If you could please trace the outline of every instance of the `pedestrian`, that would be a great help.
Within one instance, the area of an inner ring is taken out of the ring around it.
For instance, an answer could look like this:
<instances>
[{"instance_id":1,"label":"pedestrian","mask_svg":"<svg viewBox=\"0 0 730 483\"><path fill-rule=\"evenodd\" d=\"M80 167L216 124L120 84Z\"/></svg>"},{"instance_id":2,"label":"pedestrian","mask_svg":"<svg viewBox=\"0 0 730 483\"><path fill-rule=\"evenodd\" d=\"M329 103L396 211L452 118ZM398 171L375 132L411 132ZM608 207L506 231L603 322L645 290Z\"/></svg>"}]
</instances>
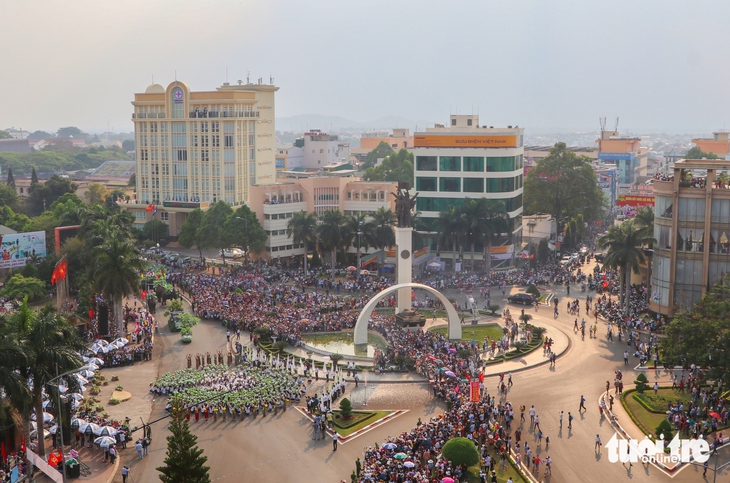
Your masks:
<instances>
[{"instance_id":1,"label":"pedestrian","mask_svg":"<svg viewBox=\"0 0 730 483\"><path fill-rule=\"evenodd\" d=\"M117 452L116 447L115 445L112 445L109 449L110 460L112 465L115 464L117 456Z\"/></svg>"},{"instance_id":2,"label":"pedestrian","mask_svg":"<svg viewBox=\"0 0 730 483\"><path fill-rule=\"evenodd\" d=\"M144 438L143 440L142 438L143 453L144 455L148 455L148 449L150 442L150 440L146 438Z\"/></svg>"},{"instance_id":3,"label":"pedestrian","mask_svg":"<svg viewBox=\"0 0 730 483\"><path fill-rule=\"evenodd\" d=\"M339 437L337 432L335 432L333 436L333 452L337 450L338 442L338 437Z\"/></svg>"},{"instance_id":4,"label":"pedestrian","mask_svg":"<svg viewBox=\"0 0 730 483\"><path fill-rule=\"evenodd\" d=\"M708 461L705 461L703 464L703 469L704 467L703 473L703 477L707 476L706 475L707 469L708 471L708 465L709 467Z\"/></svg>"},{"instance_id":5,"label":"pedestrian","mask_svg":"<svg viewBox=\"0 0 730 483\"><path fill-rule=\"evenodd\" d=\"M141 459L143 458L143 447L141 439L138 439L135 444L135 449L137 450L138 458Z\"/></svg>"},{"instance_id":6,"label":"pedestrian","mask_svg":"<svg viewBox=\"0 0 730 483\"><path fill-rule=\"evenodd\" d=\"M560 411L559 418L559 429L562 429L564 413L563 411Z\"/></svg>"},{"instance_id":7,"label":"pedestrian","mask_svg":"<svg viewBox=\"0 0 730 483\"><path fill-rule=\"evenodd\" d=\"M581 409L585 411L586 410L585 403L585 399L583 395L581 395L580 400L579 413Z\"/></svg>"},{"instance_id":8,"label":"pedestrian","mask_svg":"<svg viewBox=\"0 0 730 483\"><path fill-rule=\"evenodd\" d=\"M568 428L569 430L572 429L572 421L574 418L573 416L569 411L568 416Z\"/></svg>"},{"instance_id":9,"label":"pedestrian","mask_svg":"<svg viewBox=\"0 0 730 483\"><path fill-rule=\"evenodd\" d=\"M128 466L127 467L126 465L122 467L121 473L122 477L122 481L123 483L127 483L127 481L129 474L130 470Z\"/></svg>"},{"instance_id":10,"label":"pedestrian","mask_svg":"<svg viewBox=\"0 0 730 483\"><path fill-rule=\"evenodd\" d=\"M602 444L601 439L599 434L597 434L595 440L595 444L594 449L595 451L600 453Z\"/></svg>"}]
</instances>

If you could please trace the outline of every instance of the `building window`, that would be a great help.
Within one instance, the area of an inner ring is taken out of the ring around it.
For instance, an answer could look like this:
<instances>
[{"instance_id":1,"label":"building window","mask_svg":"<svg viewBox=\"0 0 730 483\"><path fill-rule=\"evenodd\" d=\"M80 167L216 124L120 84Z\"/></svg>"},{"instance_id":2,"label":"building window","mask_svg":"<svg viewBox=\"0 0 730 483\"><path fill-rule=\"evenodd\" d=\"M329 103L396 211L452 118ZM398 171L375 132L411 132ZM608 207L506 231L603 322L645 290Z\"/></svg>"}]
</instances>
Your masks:
<instances>
[{"instance_id":1,"label":"building window","mask_svg":"<svg viewBox=\"0 0 730 483\"><path fill-rule=\"evenodd\" d=\"M463 171L468 172L484 172L484 157L463 157Z\"/></svg>"},{"instance_id":2,"label":"building window","mask_svg":"<svg viewBox=\"0 0 730 483\"><path fill-rule=\"evenodd\" d=\"M487 180L487 192L491 193L495 193L510 192L515 190L515 178L494 178Z\"/></svg>"},{"instance_id":3,"label":"building window","mask_svg":"<svg viewBox=\"0 0 730 483\"><path fill-rule=\"evenodd\" d=\"M452 126L456 126L456 121L457 123L456 119L451 119L451 124Z\"/></svg>"},{"instance_id":4,"label":"building window","mask_svg":"<svg viewBox=\"0 0 730 483\"><path fill-rule=\"evenodd\" d=\"M437 156L416 156L416 170L421 171L437 171Z\"/></svg>"},{"instance_id":5,"label":"building window","mask_svg":"<svg viewBox=\"0 0 730 483\"><path fill-rule=\"evenodd\" d=\"M167 212L161 212L161 220L165 221L169 221L169 213Z\"/></svg>"},{"instance_id":6,"label":"building window","mask_svg":"<svg viewBox=\"0 0 730 483\"><path fill-rule=\"evenodd\" d=\"M467 192L484 193L484 178L463 178L463 191Z\"/></svg>"},{"instance_id":7,"label":"building window","mask_svg":"<svg viewBox=\"0 0 730 483\"><path fill-rule=\"evenodd\" d=\"M472 126L472 119L467 119L467 126Z\"/></svg>"},{"instance_id":8,"label":"building window","mask_svg":"<svg viewBox=\"0 0 730 483\"><path fill-rule=\"evenodd\" d=\"M441 156L439 160L440 162L440 171L461 171L461 158L459 157L445 156Z\"/></svg>"},{"instance_id":9,"label":"building window","mask_svg":"<svg viewBox=\"0 0 730 483\"><path fill-rule=\"evenodd\" d=\"M693 222L704 222L705 218L705 199L697 198L680 198L678 201L678 221L682 222L686 221Z\"/></svg>"},{"instance_id":10,"label":"building window","mask_svg":"<svg viewBox=\"0 0 730 483\"><path fill-rule=\"evenodd\" d=\"M443 178L443 177L439 179L439 191L444 192L461 192L461 178Z\"/></svg>"},{"instance_id":11,"label":"building window","mask_svg":"<svg viewBox=\"0 0 730 483\"><path fill-rule=\"evenodd\" d=\"M511 156L505 157L493 157L487 158L487 171L490 172L511 171L515 171L515 157Z\"/></svg>"}]
</instances>

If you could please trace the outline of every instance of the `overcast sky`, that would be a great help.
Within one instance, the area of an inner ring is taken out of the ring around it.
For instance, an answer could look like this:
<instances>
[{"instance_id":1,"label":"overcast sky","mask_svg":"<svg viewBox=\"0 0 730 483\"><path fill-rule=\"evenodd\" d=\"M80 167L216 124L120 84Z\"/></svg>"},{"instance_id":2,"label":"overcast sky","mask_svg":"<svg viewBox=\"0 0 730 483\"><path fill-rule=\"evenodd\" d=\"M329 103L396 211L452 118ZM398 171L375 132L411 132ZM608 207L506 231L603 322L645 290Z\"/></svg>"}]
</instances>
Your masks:
<instances>
[{"instance_id":1,"label":"overcast sky","mask_svg":"<svg viewBox=\"0 0 730 483\"><path fill-rule=\"evenodd\" d=\"M152 80L166 86L176 78L188 83L193 90L211 90L227 80L273 78L280 89L277 95L277 117L314 113L367 121L389 116L443 123L450 113L479 113L483 124L496 125L518 124L534 131L597 130L599 116L621 119L619 129L634 132L706 132L729 127L730 91L727 86L730 62L730 2L619 0L596 2L581 0L492 1L374 0L258 0L75 0L71 3L40 0L0 0L0 129L8 127L54 131L61 126L74 125L91 132L131 130L132 94L144 91Z\"/></svg>"}]
</instances>

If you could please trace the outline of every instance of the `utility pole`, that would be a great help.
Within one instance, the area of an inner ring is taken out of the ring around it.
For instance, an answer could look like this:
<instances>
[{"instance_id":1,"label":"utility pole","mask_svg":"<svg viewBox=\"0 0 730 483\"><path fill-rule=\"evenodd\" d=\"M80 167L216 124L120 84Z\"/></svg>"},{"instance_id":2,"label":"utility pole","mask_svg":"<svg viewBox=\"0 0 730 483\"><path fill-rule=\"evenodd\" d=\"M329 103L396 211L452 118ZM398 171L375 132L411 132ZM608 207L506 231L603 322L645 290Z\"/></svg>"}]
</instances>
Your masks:
<instances>
[{"instance_id":1,"label":"utility pole","mask_svg":"<svg viewBox=\"0 0 730 483\"><path fill-rule=\"evenodd\" d=\"M357 258L357 275L356 279L359 283L360 280L361 262L360 248L361 250L361 239L363 222L359 220L358 224L358 228L357 235L358 239Z\"/></svg>"}]
</instances>

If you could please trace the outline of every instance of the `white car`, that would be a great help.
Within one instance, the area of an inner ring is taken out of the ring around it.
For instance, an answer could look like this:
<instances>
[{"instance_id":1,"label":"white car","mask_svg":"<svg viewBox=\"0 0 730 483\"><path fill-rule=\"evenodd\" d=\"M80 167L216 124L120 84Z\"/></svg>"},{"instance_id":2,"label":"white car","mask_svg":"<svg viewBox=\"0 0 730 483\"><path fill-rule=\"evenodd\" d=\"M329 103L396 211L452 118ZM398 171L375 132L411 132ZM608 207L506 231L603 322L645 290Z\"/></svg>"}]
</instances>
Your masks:
<instances>
[{"instance_id":1,"label":"white car","mask_svg":"<svg viewBox=\"0 0 730 483\"><path fill-rule=\"evenodd\" d=\"M568 255L564 255L566 256L563 256L560 263L563 265L567 265L571 263L574 260L572 256Z\"/></svg>"},{"instance_id":2,"label":"white car","mask_svg":"<svg viewBox=\"0 0 730 483\"><path fill-rule=\"evenodd\" d=\"M233 248L229 249L225 249L219 252L221 256L228 258L240 258L245 256L245 251L238 248Z\"/></svg>"}]
</instances>

